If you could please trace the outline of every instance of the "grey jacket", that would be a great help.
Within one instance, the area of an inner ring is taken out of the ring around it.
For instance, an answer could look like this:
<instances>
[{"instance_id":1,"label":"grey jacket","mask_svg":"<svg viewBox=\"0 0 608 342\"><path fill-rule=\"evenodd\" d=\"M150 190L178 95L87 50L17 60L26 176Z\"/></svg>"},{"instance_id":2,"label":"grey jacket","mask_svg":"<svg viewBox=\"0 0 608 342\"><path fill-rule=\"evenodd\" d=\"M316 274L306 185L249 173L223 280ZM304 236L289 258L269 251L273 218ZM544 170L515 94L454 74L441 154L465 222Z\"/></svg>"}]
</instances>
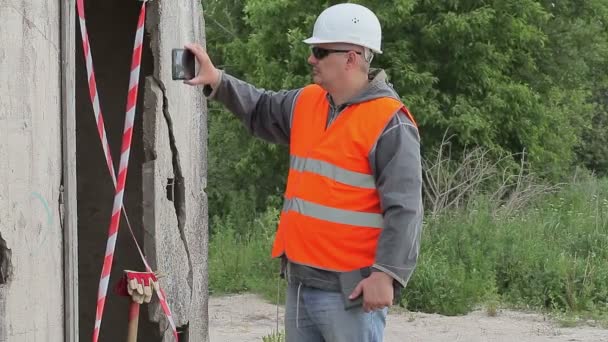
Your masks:
<instances>
[{"instance_id":1,"label":"grey jacket","mask_svg":"<svg viewBox=\"0 0 608 342\"><path fill-rule=\"evenodd\" d=\"M369 160L381 201L381 207L383 212L384 228L379 239L375 261L372 270L385 272L395 279L397 287L405 287L415 268L419 252L423 213L422 198L422 181L419 133L416 128L403 112L397 111L379 138L369 155ZM238 117L253 135L272 143L289 144L292 119L295 103L301 89L287 90L276 92L257 88L222 71L221 81L215 90L207 86L203 89L208 98L217 100ZM381 70L371 70L369 85L363 92L343 105L336 107L328 94L330 109L327 126L331 125L337 116L349 105L383 97L389 97L401 100L387 81L385 72ZM287 262L287 273L288 281L332 291L339 291L338 273L312 268L308 266Z\"/></svg>"}]
</instances>

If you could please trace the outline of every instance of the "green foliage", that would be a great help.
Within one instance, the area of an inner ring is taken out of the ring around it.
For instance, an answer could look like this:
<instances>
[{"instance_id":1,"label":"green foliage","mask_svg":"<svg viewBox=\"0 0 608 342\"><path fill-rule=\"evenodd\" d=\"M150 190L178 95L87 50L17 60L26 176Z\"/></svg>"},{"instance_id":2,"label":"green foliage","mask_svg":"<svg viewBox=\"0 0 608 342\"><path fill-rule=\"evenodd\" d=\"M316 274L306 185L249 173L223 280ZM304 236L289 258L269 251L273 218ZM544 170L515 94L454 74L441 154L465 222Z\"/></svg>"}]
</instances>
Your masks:
<instances>
[{"instance_id":1,"label":"green foliage","mask_svg":"<svg viewBox=\"0 0 608 342\"><path fill-rule=\"evenodd\" d=\"M285 342L286 336L285 338L285 333L282 331L276 332L278 331L273 331L272 333L262 338L262 342Z\"/></svg>"},{"instance_id":2,"label":"green foliage","mask_svg":"<svg viewBox=\"0 0 608 342\"><path fill-rule=\"evenodd\" d=\"M605 311L608 300L608 237L608 182L591 181L570 186L564 190L544 200L538 200L526 209L509 216L492 217L487 203L478 200L476 209L466 211L462 210L445 215L427 223L423 239L420 264L405 292L405 302L408 308L450 314L465 312L495 295L500 295L507 303L526 307L576 312L583 311Z\"/></svg>"},{"instance_id":3,"label":"green foliage","mask_svg":"<svg viewBox=\"0 0 608 342\"><path fill-rule=\"evenodd\" d=\"M461 314L470 311L474 306L488 298L495 290L494 268L493 259L495 238L487 228L491 221L488 210L475 210L473 215L469 215L462 212L444 216L427 222L423 235L419 264L410 283L405 292L402 304L412 310L435 312L450 315Z\"/></svg>"},{"instance_id":4,"label":"green foliage","mask_svg":"<svg viewBox=\"0 0 608 342\"><path fill-rule=\"evenodd\" d=\"M233 217L229 215L224 219L214 217L215 232L211 238L211 242L209 246L209 270L210 292L215 294L220 293L235 293L249 291L263 294L268 299L276 302L278 298L284 297L285 286L283 282L279 282L279 272L280 266L279 261L270 259L270 251L279 213L276 209L270 208L258 216L247 226L248 234L238 234Z\"/></svg>"},{"instance_id":5,"label":"green foliage","mask_svg":"<svg viewBox=\"0 0 608 342\"><path fill-rule=\"evenodd\" d=\"M564 187L562 191L533 201L529 206L509 215L495 214L490 203L483 197L478 197L465 209L451 210L432 219L425 223L419 263L401 299L401 305L411 310L452 315L463 314L485 303L495 307L497 300L512 306L568 313L592 313L599 316L608 316L608 182L590 179ZM278 262L270 260L268 255L278 211L270 209L256 220L247 239L238 239L229 223L222 222L210 245L210 270L211 288L214 293L248 291L263 293L267 299L276 300ZM285 289L281 281L281 295Z\"/></svg>"},{"instance_id":6,"label":"green foliage","mask_svg":"<svg viewBox=\"0 0 608 342\"><path fill-rule=\"evenodd\" d=\"M238 121L231 114L219 109L217 104L212 104L209 117L208 170L209 184L207 191L209 198L209 210L210 216L224 217L231 215L237 233L243 233L258 213L262 211L269 205L274 205L278 208L278 199L281 195L285 186L288 163L286 149L282 146L267 144L250 136ZM213 230L216 226L211 224Z\"/></svg>"},{"instance_id":7,"label":"green foliage","mask_svg":"<svg viewBox=\"0 0 608 342\"><path fill-rule=\"evenodd\" d=\"M377 13L383 26L383 55L377 55L372 64L386 70L392 83L418 121L425 151L436 151L446 132L452 137L450 158L457 161L464 151L477 147L494 152L492 161L512 153L518 157L523 150L534 172L550 180L565 179L580 164L599 174L608 174L608 4L605 0L565 1L533 0L359 0ZM497 216L495 198L485 197L482 187L462 209L450 210L426 222L420 263L401 302L409 308L449 314L465 313L479 303L501 300L511 304L566 311L606 311L608 292L606 193L607 184L592 181L571 186L552 199L539 200ZM210 269L211 289L216 292L255 291L274 299L278 264L267 261L289 162L286 147L270 145L251 137L241 123L216 103L211 103L209 121L209 197L211 222ZM310 82L307 46L301 42L310 34L316 17L326 6L339 2L324 0L212 0L204 2L208 50L217 66L260 87L273 90L300 87ZM486 183L501 183L500 175Z\"/></svg>"},{"instance_id":8,"label":"green foliage","mask_svg":"<svg viewBox=\"0 0 608 342\"><path fill-rule=\"evenodd\" d=\"M603 100L603 104L594 116L590 124L586 125L585 129L583 132L581 145L577 148L577 153L584 166L593 171L598 175L603 176L608 176L608 92L603 92L600 96Z\"/></svg>"},{"instance_id":9,"label":"green foliage","mask_svg":"<svg viewBox=\"0 0 608 342\"><path fill-rule=\"evenodd\" d=\"M446 129L456 135L457 146L473 145L515 153L527 151L532 162L551 176L563 176L575 160L575 146L587 152L583 158L591 167L596 156L593 152L598 131L585 141L581 140L583 130L590 127L592 116L605 117L606 108L597 109L598 97L593 96L606 87L608 52L608 3L600 0L584 1L553 1L513 0L473 1L384 0L380 1L356 1L369 7L377 13L383 25L383 55L376 56L375 65L387 70L396 89L419 121L425 145L432 149L438 145ZM275 89L299 87L310 83L307 46L300 41L311 33L315 18L322 9L337 1L255 0L219 0L205 3L210 51L226 70L261 87ZM258 146L247 152L258 152L265 147Z\"/></svg>"}]
</instances>

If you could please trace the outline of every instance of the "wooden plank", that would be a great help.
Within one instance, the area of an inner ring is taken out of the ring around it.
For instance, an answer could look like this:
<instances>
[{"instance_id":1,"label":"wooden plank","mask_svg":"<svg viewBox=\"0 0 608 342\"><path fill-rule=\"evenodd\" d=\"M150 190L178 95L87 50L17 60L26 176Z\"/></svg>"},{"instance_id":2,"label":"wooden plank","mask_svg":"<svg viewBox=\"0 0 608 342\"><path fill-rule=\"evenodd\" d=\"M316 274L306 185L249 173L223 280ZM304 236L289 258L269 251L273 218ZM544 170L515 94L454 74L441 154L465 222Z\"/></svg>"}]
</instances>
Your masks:
<instances>
[{"instance_id":1,"label":"wooden plank","mask_svg":"<svg viewBox=\"0 0 608 342\"><path fill-rule=\"evenodd\" d=\"M63 0L61 4L61 76L62 98L62 151L63 179L63 238L64 258L63 262L64 272L64 342L77 342L79 337L78 267L78 241L77 196L76 147L75 87L75 0Z\"/></svg>"}]
</instances>

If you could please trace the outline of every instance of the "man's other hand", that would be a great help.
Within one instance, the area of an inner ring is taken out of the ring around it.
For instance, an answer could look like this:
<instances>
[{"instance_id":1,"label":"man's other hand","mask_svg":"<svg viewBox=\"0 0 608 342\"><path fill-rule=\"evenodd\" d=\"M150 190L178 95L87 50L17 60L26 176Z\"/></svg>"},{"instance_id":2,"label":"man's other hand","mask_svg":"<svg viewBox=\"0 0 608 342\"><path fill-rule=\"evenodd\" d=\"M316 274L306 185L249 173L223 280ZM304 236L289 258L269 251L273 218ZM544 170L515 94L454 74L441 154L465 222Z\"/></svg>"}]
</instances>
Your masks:
<instances>
[{"instance_id":1,"label":"man's other hand","mask_svg":"<svg viewBox=\"0 0 608 342\"><path fill-rule=\"evenodd\" d=\"M382 272L372 272L370 276L360 282L348 298L354 299L363 294L363 308L365 312L369 312L375 310L384 308L392 305L394 295L393 282L393 278L387 274Z\"/></svg>"}]
</instances>

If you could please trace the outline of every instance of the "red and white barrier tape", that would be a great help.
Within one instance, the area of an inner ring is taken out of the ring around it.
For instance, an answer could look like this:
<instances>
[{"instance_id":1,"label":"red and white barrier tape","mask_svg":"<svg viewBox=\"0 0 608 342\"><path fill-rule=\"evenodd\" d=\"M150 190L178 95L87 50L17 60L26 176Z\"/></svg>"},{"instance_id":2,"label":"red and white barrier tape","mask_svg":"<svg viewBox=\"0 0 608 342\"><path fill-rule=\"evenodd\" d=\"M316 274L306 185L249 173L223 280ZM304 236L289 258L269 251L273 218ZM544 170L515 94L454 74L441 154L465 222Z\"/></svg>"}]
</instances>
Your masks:
<instances>
[{"instance_id":1,"label":"red and white barrier tape","mask_svg":"<svg viewBox=\"0 0 608 342\"><path fill-rule=\"evenodd\" d=\"M90 99L93 105L93 111L97 125L97 129L101 142L108 170L115 189L116 187L116 181L115 172L104 123L104 121L98 94L93 64L92 56L89 43L84 14L83 0L77 0L78 11L80 22L80 26L85 59L88 79ZM126 222L134 242L144 265L148 266L142 250L136 239L125 209L124 207L122 208Z\"/></svg>"},{"instance_id":2,"label":"red and white barrier tape","mask_svg":"<svg viewBox=\"0 0 608 342\"><path fill-rule=\"evenodd\" d=\"M99 284L96 317L93 335L93 342L98 341L112 265L120 219L121 210L125 212L125 219L147 271L152 272L134 235L123 206L123 201L132 137L138 90L146 9L146 0L143 1L137 27L132 62L127 103L125 123L123 134L118 180L116 180L112 159L106 133L97 90L92 57L86 26L84 10L84 0L77 0L77 5L87 71L90 98L92 103L98 131L108 168L115 187L115 194L111 220L109 228L105 257ZM178 340L176 328L164 291L160 288L157 292L162 309L166 315L176 340Z\"/></svg>"},{"instance_id":3,"label":"red and white barrier tape","mask_svg":"<svg viewBox=\"0 0 608 342\"><path fill-rule=\"evenodd\" d=\"M86 29L83 0L77 0L77 7L80 24L80 28L86 65L88 83L89 87L89 93L92 104L98 131L107 165L109 171L114 185L116 184L115 172L105 129L103 117L101 110L94 71L87 30Z\"/></svg>"}]
</instances>

